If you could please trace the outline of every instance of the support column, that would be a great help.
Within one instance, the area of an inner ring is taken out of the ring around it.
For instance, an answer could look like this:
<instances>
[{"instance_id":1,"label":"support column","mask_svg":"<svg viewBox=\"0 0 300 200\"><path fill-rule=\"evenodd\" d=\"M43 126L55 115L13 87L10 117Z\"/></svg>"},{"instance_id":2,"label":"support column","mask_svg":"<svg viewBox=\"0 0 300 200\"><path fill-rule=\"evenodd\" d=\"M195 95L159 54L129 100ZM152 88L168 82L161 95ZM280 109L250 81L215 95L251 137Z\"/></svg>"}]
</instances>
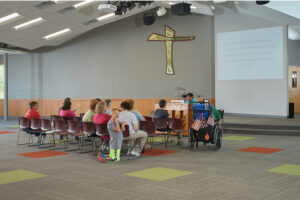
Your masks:
<instances>
[{"instance_id":1,"label":"support column","mask_svg":"<svg viewBox=\"0 0 300 200\"><path fill-rule=\"evenodd\" d=\"M8 119L8 55L6 52L4 55L4 120L7 121Z\"/></svg>"}]
</instances>

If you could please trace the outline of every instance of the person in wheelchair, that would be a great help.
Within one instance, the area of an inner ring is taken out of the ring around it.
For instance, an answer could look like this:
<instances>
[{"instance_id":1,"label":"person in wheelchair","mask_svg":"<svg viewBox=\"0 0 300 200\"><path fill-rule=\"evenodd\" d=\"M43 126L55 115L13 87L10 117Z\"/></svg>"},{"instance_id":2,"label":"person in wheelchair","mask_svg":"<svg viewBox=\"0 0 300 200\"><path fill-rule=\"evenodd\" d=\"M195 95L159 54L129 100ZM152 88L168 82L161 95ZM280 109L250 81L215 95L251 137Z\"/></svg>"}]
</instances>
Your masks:
<instances>
[{"instance_id":1,"label":"person in wheelchair","mask_svg":"<svg viewBox=\"0 0 300 200\"><path fill-rule=\"evenodd\" d=\"M199 119L202 114L203 118L203 122L205 122L202 127L201 126L199 130L196 130L192 128L190 130L191 143L191 147L192 149L195 143L196 145L197 146L198 146L198 142L203 142L203 146L210 142L214 144L215 143L214 138L214 133L217 125L219 130L220 127L221 129L221 116L219 112L215 107L211 105L207 99L205 99L203 103L196 104L193 106L194 114L194 120ZM209 118L213 116L214 121L211 122L212 119Z\"/></svg>"}]
</instances>

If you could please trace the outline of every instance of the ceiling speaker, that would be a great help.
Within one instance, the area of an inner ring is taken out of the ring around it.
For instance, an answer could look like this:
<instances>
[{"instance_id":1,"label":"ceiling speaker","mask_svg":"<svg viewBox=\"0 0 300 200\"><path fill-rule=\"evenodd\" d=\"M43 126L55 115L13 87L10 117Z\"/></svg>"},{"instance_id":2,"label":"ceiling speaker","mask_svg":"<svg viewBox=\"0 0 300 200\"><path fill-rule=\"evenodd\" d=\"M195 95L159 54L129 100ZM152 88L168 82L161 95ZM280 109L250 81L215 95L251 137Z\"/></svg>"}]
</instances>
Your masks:
<instances>
[{"instance_id":1,"label":"ceiling speaker","mask_svg":"<svg viewBox=\"0 0 300 200\"><path fill-rule=\"evenodd\" d=\"M144 24L147 25L151 25L156 21L156 17L152 14L145 14L143 17Z\"/></svg>"},{"instance_id":2,"label":"ceiling speaker","mask_svg":"<svg viewBox=\"0 0 300 200\"><path fill-rule=\"evenodd\" d=\"M176 3L178 4L171 5L171 14L176 15L183 16L191 14L190 11L190 4L186 3Z\"/></svg>"},{"instance_id":3,"label":"ceiling speaker","mask_svg":"<svg viewBox=\"0 0 300 200\"><path fill-rule=\"evenodd\" d=\"M259 5L264 5L270 2L271 1L256 1L256 4Z\"/></svg>"}]
</instances>

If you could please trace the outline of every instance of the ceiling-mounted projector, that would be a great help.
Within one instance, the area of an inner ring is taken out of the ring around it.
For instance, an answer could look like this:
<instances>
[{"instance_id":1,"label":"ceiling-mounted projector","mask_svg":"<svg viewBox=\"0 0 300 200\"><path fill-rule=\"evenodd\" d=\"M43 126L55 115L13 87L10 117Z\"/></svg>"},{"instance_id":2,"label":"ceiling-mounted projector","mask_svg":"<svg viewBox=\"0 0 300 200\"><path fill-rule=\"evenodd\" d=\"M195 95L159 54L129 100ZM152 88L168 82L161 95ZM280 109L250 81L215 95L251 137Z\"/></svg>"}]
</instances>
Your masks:
<instances>
[{"instance_id":1,"label":"ceiling-mounted projector","mask_svg":"<svg viewBox=\"0 0 300 200\"><path fill-rule=\"evenodd\" d=\"M109 12L107 13L115 12L117 10L117 6L110 4L101 4L98 6L98 10L102 12Z\"/></svg>"}]
</instances>

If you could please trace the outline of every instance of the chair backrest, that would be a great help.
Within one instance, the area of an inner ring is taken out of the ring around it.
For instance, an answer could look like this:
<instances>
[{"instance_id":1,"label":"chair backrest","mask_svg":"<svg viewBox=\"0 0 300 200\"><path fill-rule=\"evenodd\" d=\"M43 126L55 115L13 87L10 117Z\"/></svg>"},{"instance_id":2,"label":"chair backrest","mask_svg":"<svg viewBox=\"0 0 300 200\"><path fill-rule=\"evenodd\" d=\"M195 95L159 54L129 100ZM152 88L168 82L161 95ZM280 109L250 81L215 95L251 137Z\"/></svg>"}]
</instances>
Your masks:
<instances>
[{"instance_id":1,"label":"chair backrest","mask_svg":"<svg viewBox=\"0 0 300 200\"><path fill-rule=\"evenodd\" d=\"M64 119L60 116L56 115L51 115L50 118L51 122L53 123L54 120L59 120Z\"/></svg>"},{"instance_id":2,"label":"chair backrest","mask_svg":"<svg viewBox=\"0 0 300 200\"><path fill-rule=\"evenodd\" d=\"M51 126L51 121L47 119L41 119L41 129L44 131L48 131L52 129Z\"/></svg>"},{"instance_id":3,"label":"chair backrest","mask_svg":"<svg viewBox=\"0 0 300 200\"><path fill-rule=\"evenodd\" d=\"M19 119L19 127L22 129L26 128L30 128L30 124L31 120L23 117L22 117L20 118Z\"/></svg>"},{"instance_id":4,"label":"chair backrest","mask_svg":"<svg viewBox=\"0 0 300 200\"><path fill-rule=\"evenodd\" d=\"M84 113L80 113L80 118L84 118L82 117L86 114Z\"/></svg>"},{"instance_id":5,"label":"chair backrest","mask_svg":"<svg viewBox=\"0 0 300 200\"><path fill-rule=\"evenodd\" d=\"M154 122L150 121L140 121L140 129L148 133L148 134L152 134L155 133L155 127Z\"/></svg>"},{"instance_id":6,"label":"chair backrest","mask_svg":"<svg viewBox=\"0 0 300 200\"><path fill-rule=\"evenodd\" d=\"M95 128L94 123L90 122L82 122L82 129L84 133L84 134L89 135L95 134Z\"/></svg>"},{"instance_id":7,"label":"chair backrest","mask_svg":"<svg viewBox=\"0 0 300 200\"><path fill-rule=\"evenodd\" d=\"M41 120L39 119L31 119L31 124L30 128L33 130L36 130L41 128Z\"/></svg>"},{"instance_id":8,"label":"chair backrest","mask_svg":"<svg viewBox=\"0 0 300 200\"><path fill-rule=\"evenodd\" d=\"M96 130L96 134L100 136L108 135L109 133L107 128L107 124L95 124Z\"/></svg>"},{"instance_id":9,"label":"chair backrest","mask_svg":"<svg viewBox=\"0 0 300 200\"><path fill-rule=\"evenodd\" d=\"M79 122L79 126L81 129L82 125L82 118L80 117L73 117L73 121L78 121Z\"/></svg>"},{"instance_id":10,"label":"chair backrest","mask_svg":"<svg viewBox=\"0 0 300 200\"><path fill-rule=\"evenodd\" d=\"M127 125L125 125L125 131L123 131L123 137L129 137L130 135L129 130L129 126Z\"/></svg>"},{"instance_id":11,"label":"chair backrest","mask_svg":"<svg viewBox=\"0 0 300 200\"><path fill-rule=\"evenodd\" d=\"M74 121L68 120L67 122L68 126L68 130L66 130L70 133L76 133L80 132L80 128L79 126L80 122L76 121Z\"/></svg>"},{"instance_id":12,"label":"chair backrest","mask_svg":"<svg viewBox=\"0 0 300 200\"><path fill-rule=\"evenodd\" d=\"M144 116L145 120L148 121L153 121L153 118L149 116Z\"/></svg>"},{"instance_id":13,"label":"chair backrest","mask_svg":"<svg viewBox=\"0 0 300 200\"><path fill-rule=\"evenodd\" d=\"M168 123L169 119L161 118L154 118L154 124L156 129L167 129L168 127Z\"/></svg>"},{"instance_id":14,"label":"chair backrest","mask_svg":"<svg viewBox=\"0 0 300 200\"><path fill-rule=\"evenodd\" d=\"M177 130L184 129L184 128L183 124L182 119L176 118L170 118L169 123L169 128L173 130Z\"/></svg>"},{"instance_id":15,"label":"chair backrest","mask_svg":"<svg viewBox=\"0 0 300 200\"><path fill-rule=\"evenodd\" d=\"M67 123L69 121L73 121L73 117L60 117Z\"/></svg>"},{"instance_id":16,"label":"chair backrest","mask_svg":"<svg viewBox=\"0 0 300 200\"><path fill-rule=\"evenodd\" d=\"M62 132L60 131L65 131L66 129L65 121L61 119L57 120L55 120L53 121L54 125L54 127L55 131Z\"/></svg>"},{"instance_id":17,"label":"chair backrest","mask_svg":"<svg viewBox=\"0 0 300 200\"><path fill-rule=\"evenodd\" d=\"M73 117L73 121L77 121L81 123L82 122L82 118L80 117Z\"/></svg>"}]
</instances>

